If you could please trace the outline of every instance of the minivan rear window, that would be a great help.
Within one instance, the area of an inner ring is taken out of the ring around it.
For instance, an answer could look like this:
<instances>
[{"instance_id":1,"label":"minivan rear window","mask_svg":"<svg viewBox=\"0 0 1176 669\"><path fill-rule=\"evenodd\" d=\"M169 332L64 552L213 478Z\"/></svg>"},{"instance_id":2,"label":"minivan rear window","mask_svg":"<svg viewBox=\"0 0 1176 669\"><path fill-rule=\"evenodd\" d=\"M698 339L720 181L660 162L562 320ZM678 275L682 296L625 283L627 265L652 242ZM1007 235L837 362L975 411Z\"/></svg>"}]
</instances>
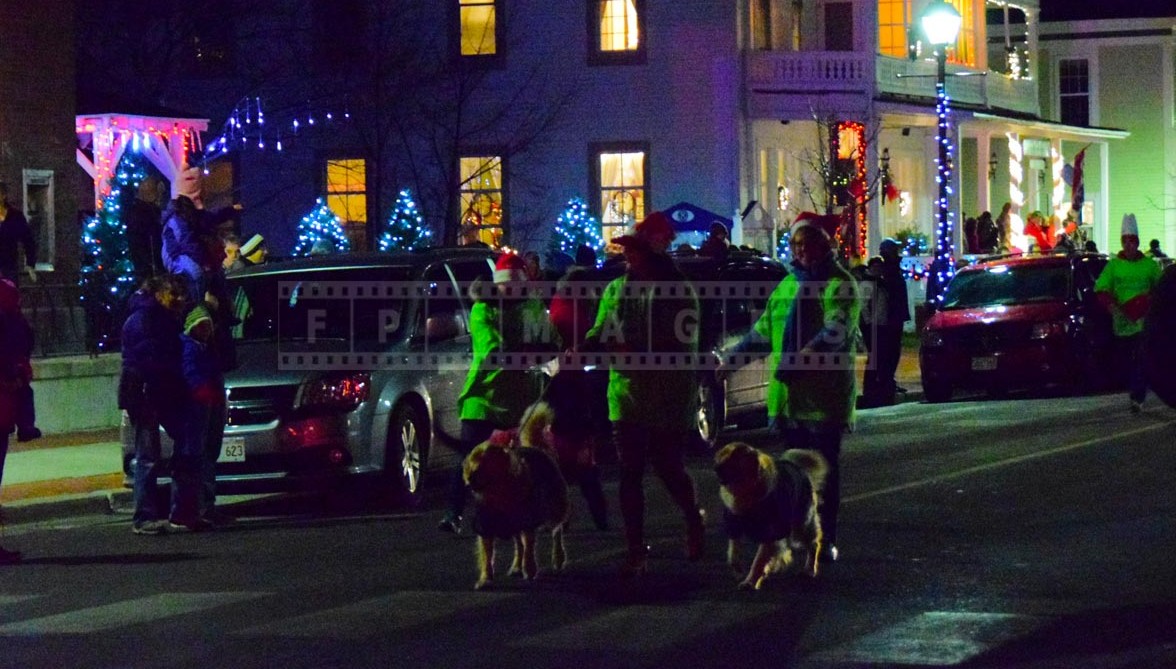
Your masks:
<instances>
[{"instance_id":1,"label":"minivan rear window","mask_svg":"<svg viewBox=\"0 0 1176 669\"><path fill-rule=\"evenodd\" d=\"M943 309L958 309L1027 304L1045 302L1066 301L1070 290L1069 267L1065 265L1031 266L998 265L988 268L961 272L954 277L944 295Z\"/></svg>"},{"instance_id":2,"label":"minivan rear window","mask_svg":"<svg viewBox=\"0 0 1176 669\"><path fill-rule=\"evenodd\" d=\"M284 344L313 342L315 350L360 351L378 350L384 342L396 341L406 326L407 300L380 296L366 297L312 296L306 288L312 283L341 282L374 286L382 282L408 282L414 279L410 269L401 267L332 268L300 272L279 272L229 278L229 294L233 297L235 314L241 323L233 327L233 338L242 341L280 341Z\"/></svg>"}]
</instances>

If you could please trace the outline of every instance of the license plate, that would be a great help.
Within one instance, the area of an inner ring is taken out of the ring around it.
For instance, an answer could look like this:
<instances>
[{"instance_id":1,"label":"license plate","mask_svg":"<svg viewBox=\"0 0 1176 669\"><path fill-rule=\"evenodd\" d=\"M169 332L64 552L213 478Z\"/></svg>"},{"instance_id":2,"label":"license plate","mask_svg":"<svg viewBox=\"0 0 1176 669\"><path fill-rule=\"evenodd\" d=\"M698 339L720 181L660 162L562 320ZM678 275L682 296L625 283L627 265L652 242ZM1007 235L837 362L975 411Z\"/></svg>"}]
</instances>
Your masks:
<instances>
[{"instance_id":1,"label":"license plate","mask_svg":"<svg viewBox=\"0 0 1176 669\"><path fill-rule=\"evenodd\" d=\"M221 453L218 462L245 462L245 437L224 437L222 444Z\"/></svg>"},{"instance_id":2,"label":"license plate","mask_svg":"<svg viewBox=\"0 0 1176 669\"><path fill-rule=\"evenodd\" d=\"M973 357L971 367L973 371L991 371L996 369L998 360L996 356L981 356L977 357Z\"/></svg>"}]
</instances>

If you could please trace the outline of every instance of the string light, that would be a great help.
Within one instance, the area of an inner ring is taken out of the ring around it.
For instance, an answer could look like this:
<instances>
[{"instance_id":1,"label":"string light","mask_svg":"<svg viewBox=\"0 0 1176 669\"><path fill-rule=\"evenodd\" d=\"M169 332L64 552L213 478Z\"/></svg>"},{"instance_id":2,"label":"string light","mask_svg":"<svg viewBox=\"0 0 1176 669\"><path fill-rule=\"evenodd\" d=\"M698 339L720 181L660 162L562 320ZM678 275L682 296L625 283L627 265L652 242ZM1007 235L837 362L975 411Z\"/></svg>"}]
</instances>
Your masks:
<instances>
[{"instance_id":1,"label":"string light","mask_svg":"<svg viewBox=\"0 0 1176 669\"><path fill-rule=\"evenodd\" d=\"M350 251L350 241L343 228L342 220L323 202L322 198L317 198L314 207L311 212L304 216L298 226L298 240L293 251L293 256L309 256L317 242L328 241L332 244L335 251L340 253Z\"/></svg>"},{"instance_id":2,"label":"string light","mask_svg":"<svg viewBox=\"0 0 1176 669\"><path fill-rule=\"evenodd\" d=\"M410 191L404 188L399 193L391 215L378 242L378 249L382 252L417 250L429 247L432 243L432 232L425 224Z\"/></svg>"},{"instance_id":3,"label":"string light","mask_svg":"<svg viewBox=\"0 0 1176 669\"><path fill-rule=\"evenodd\" d=\"M605 246L605 242L601 233L601 226L590 213L587 204L582 198L574 197L567 202L563 211L557 218L549 244L548 255L553 258L559 253L574 258L579 247L585 245L592 249L598 259Z\"/></svg>"}]
</instances>

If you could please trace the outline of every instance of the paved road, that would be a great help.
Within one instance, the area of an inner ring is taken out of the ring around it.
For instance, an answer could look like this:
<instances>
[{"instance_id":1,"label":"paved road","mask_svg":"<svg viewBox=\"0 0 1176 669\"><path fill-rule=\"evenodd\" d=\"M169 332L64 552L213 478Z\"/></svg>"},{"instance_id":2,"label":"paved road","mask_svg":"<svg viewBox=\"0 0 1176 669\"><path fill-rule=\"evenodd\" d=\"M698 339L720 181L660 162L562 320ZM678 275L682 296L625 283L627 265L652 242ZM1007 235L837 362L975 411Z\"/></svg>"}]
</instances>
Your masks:
<instances>
[{"instance_id":1,"label":"paved road","mask_svg":"<svg viewBox=\"0 0 1176 669\"><path fill-rule=\"evenodd\" d=\"M846 445L843 559L816 581L778 578L758 593L735 592L733 578L722 563L719 530L711 528L708 560L696 565L682 561L680 527L659 488L651 484L652 573L638 583L619 581L614 568L620 553L620 533L594 531L578 522L568 540L573 562L565 573L533 583L507 582L491 593L474 593L473 540L438 533L436 501L423 513L353 507L350 498L251 501L235 526L210 534L134 537L126 518L86 517L9 530L2 542L25 549L28 564L0 571L0 667L424 667L769 666L1176 667L1175 529L1176 413L1156 407L1132 418L1121 395L1090 398L1032 397L931 406L910 404L867 412ZM714 478L702 460L692 464L712 517L719 514ZM763 444L761 431L735 435Z\"/></svg>"}]
</instances>

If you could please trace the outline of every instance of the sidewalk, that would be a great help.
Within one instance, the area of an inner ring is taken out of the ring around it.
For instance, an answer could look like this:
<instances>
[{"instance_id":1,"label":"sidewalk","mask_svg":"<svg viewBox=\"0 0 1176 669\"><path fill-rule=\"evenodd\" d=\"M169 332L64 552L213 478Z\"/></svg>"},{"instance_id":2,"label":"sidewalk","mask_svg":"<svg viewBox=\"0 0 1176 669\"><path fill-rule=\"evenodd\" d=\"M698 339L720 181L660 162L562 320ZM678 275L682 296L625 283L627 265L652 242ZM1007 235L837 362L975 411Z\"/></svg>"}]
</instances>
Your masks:
<instances>
[{"instance_id":1,"label":"sidewalk","mask_svg":"<svg viewBox=\"0 0 1176 669\"><path fill-rule=\"evenodd\" d=\"M16 443L14 434L4 468L0 497L4 521L13 524L26 523L90 513L112 513L114 508L127 508L131 498L131 491L123 486L119 430L112 428L51 435L30 442ZM907 389L908 393L896 395L899 403L920 402L923 398L918 360L917 340L909 336L904 342L904 350L896 376L899 386Z\"/></svg>"}]
</instances>

